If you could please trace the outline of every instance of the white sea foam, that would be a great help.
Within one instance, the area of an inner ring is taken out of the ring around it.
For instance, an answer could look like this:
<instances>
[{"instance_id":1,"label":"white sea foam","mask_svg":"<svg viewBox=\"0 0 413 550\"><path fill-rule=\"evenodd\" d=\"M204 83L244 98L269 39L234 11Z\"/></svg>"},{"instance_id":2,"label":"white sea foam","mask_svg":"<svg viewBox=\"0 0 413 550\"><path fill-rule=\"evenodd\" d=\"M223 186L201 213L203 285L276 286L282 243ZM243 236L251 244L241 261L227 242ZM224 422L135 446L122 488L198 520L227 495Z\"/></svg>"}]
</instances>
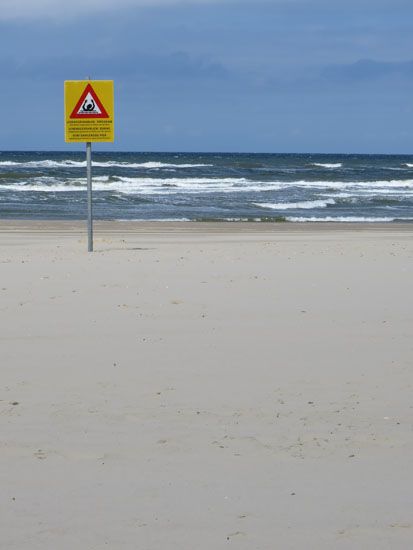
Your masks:
<instances>
[{"instance_id":1,"label":"white sea foam","mask_svg":"<svg viewBox=\"0 0 413 550\"><path fill-rule=\"evenodd\" d=\"M318 167L331 169L340 168L342 167L342 163L311 163L312 166Z\"/></svg>"},{"instance_id":2,"label":"white sea foam","mask_svg":"<svg viewBox=\"0 0 413 550\"><path fill-rule=\"evenodd\" d=\"M411 163L405 163L403 166L410 168L413 168L413 164Z\"/></svg>"},{"instance_id":3,"label":"white sea foam","mask_svg":"<svg viewBox=\"0 0 413 550\"><path fill-rule=\"evenodd\" d=\"M353 188L362 189L398 188L402 189L413 188L413 182L412 178L407 180L388 180L366 181L310 181L304 180L288 182L282 184L286 186L305 187L339 189Z\"/></svg>"},{"instance_id":4,"label":"white sea foam","mask_svg":"<svg viewBox=\"0 0 413 550\"><path fill-rule=\"evenodd\" d=\"M67 167L86 167L86 161L80 161L66 160L60 161L44 160L42 161L30 161L26 162L4 161L0 162L0 166L17 166L23 168L44 168Z\"/></svg>"},{"instance_id":5,"label":"white sea foam","mask_svg":"<svg viewBox=\"0 0 413 550\"><path fill-rule=\"evenodd\" d=\"M335 204L335 200L331 198L332 199L320 200L306 201L287 203L252 203L255 205L263 208L270 209L278 210L297 209L303 209L324 208L330 205Z\"/></svg>"},{"instance_id":6,"label":"white sea foam","mask_svg":"<svg viewBox=\"0 0 413 550\"><path fill-rule=\"evenodd\" d=\"M169 178L165 179L155 178L142 178L120 177L98 176L93 179L93 189L97 191L112 191L127 194L165 194L188 193L226 193L251 191L272 190L280 188L279 184L271 184L262 186L243 178ZM0 189L6 189L22 191L65 192L79 191L85 188L87 181L83 178L74 178L64 181L49 177L34 178L29 182L22 181L10 184L0 185Z\"/></svg>"},{"instance_id":7,"label":"white sea foam","mask_svg":"<svg viewBox=\"0 0 413 550\"><path fill-rule=\"evenodd\" d=\"M104 162L100 162L92 161L92 166L103 167L111 167L134 168L152 169L171 168L187 168L210 167L214 165L208 164L180 164L168 163L156 162L134 163L129 163Z\"/></svg>"},{"instance_id":8,"label":"white sea foam","mask_svg":"<svg viewBox=\"0 0 413 550\"><path fill-rule=\"evenodd\" d=\"M110 182L103 186L102 190L106 189L115 188L123 193L156 194L196 193L231 193L237 191L251 191L251 182L244 178L169 178L165 179L153 178L143 178L117 177L115 182ZM270 186L269 189L274 189L274 186Z\"/></svg>"},{"instance_id":9,"label":"white sea foam","mask_svg":"<svg viewBox=\"0 0 413 550\"><path fill-rule=\"evenodd\" d=\"M141 218L117 219L114 221L121 222L126 222L126 223L135 221L144 222L187 222L192 221L188 218L182 217L178 218Z\"/></svg>"},{"instance_id":10,"label":"white sea foam","mask_svg":"<svg viewBox=\"0 0 413 550\"><path fill-rule=\"evenodd\" d=\"M335 217L331 216L323 217L297 217L293 216L285 218L287 221L296 222L359 222L366 222L370 223L379 222L390 222L398 220L403 221L409 221L413 220L413 218L409 217L404 218L394 217L374 217L352 216L339 216Z\"/></svg>"},{"instance_id":11,"label":"white sea foam","mask_svg":"<svg viewBox=\"0 0 413 550\"><path fill-rule=\"evenodd\" d=\"M219 218L214 218L214 221L233 222L261 222L263 218L257 217L217 217ZM202 217L199 218L202 219Z\"/></svg>"},{"instance_id":12,"label":"white sea foam","mask_svg":"<svg viewBox=\"0 0 413 550\"><path fill-rule=\"evenodd\" d=\"M170 178L130 177L101 175L93 177L93 188L98 191L114 191L129 194L139 193L144 194L208 193L261 192L279 190L287 190L291 188L312 188L320 190L332 190L361 195L388 194L410 195L413 191L413 179L403 180L355 182L313 181L302 180L289 182L275 181L256 181L244 178L210 178L206 177L192 178ZM21 180L17 182L0 184L0 189L10 189L24 191L40 191L59 192L78 191L86 185L86 178L68 178L64 179L50 176L33 177L28 181ZM301 201L304 206L291 206L291 208L307 208L304 204L308 201ZM317 207L308 205L308 208ZM331 199L335 196L330 194ZM299 203L290 203L295 205Z\"/></svg>"},{"instance_id":13,"label":"white sea foam","mask_svg":"<svg viewBox=\"0 0 413 550\"><path fill-rule=\"evenodd\" d=\"M108 161L106 162L92 161L92 166L99 167L115 167L126 168L149 169L174 168L188 168L209 167L214 165L208 164L179 164L156 162L134 163ZM18 166L22 168L57 168L61 167L72 168L86 168L86 161L62 160L63 161L43 160L41 161L15 162L16 161L4 161L0 162L0 166Z\"/></svg>"}]
</instances>

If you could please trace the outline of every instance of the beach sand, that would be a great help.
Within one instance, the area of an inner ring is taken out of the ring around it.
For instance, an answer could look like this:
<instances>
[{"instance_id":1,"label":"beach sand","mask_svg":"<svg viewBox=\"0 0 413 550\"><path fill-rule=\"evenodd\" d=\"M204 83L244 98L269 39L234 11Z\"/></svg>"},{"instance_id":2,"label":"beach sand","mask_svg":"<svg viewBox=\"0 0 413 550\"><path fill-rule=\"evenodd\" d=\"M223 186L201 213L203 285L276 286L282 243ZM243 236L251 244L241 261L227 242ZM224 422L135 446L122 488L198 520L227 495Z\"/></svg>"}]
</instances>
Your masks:
<instances>
[{"instance_id":1,"label":"beach sand","mask_svg":"<svg viewBox=\"0 0 413 550\"><path fill-rule=\"evenodd\" d=\"M412 329L413 225L292 225L288 224L96 223L95 253L86 253L85 224L77 222L8 222L0 223L0 269L1 349L0 422L1 431L0 484L1 488L0 547L8 550L81 549L203 550L238 549L407 549L413 546Z\"/></svg>"}]
</instances>

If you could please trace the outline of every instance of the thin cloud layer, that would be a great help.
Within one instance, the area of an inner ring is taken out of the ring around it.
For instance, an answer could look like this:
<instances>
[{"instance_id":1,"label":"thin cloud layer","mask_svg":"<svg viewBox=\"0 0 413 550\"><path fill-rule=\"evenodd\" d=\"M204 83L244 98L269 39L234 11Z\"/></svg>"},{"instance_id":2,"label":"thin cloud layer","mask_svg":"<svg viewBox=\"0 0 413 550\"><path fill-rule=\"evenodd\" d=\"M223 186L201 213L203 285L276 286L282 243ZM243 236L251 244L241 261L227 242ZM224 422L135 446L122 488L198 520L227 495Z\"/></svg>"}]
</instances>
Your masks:
<instances>
[{"instance_id":1,"label":"thin cloud layer","mask_svg":"<svg viewBox=\"0 0 413 550\"><path fill-rule=\"evenodd\" d=\"M123 9L145 7L216 3L228 3L234 0L86 0L72 0L68 2L65 0L2 0L0 12L0 20L27 19L42 19L46 18L57 19L65 19L82 16L88 16L114 10L118 12Z\"/></svg>"},{"instance_id":2,"label":"thin cloud layer","mask_svg":"<svg viewBox=\"0 0 413 550\"><path fill-rule=\"evenodd\" d=\"M253 6L264 5L276 5L287 7L297 6L319 8L331 8L331 0L85 0L40 0L0 0L0 21L11 20L52 19L62 20L114 11L118 12L124 9L193 5L212 4L249 4ZM376 9L388 7L398 8L409 7L411 0L337 0L337 8L354 6L358 8Z\"/></svg>"}]
</instances>

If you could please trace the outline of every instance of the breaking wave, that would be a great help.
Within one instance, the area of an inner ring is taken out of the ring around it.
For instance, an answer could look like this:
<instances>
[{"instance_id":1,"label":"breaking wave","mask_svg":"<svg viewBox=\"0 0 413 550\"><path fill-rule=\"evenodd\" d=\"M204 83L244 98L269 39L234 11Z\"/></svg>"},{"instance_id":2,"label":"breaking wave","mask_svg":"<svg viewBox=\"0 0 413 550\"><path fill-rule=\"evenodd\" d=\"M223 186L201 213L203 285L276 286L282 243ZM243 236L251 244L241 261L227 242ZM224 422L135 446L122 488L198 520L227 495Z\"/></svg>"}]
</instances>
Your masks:
<instances>
[{"instance_id":1,"label":"breaking wave","mask_svg":"<svg viewBox=\"0 0 413 550\"><path fill-rule=\"evenodd\" d=\"M125 162L116 162L112 161L102 162L92 160L92 166L99 167L115 167L131 169L132 168L150 169L173 168L188 168L209 167L214 165L208 164L178 164L158 162L131 163ZM26 162L6 161L0 162L0 166L10 167L33 168L86 168L86 161L62 160L63 161L44 160L40 161L30 161Z\"/></svg>"},{"instance_id":2,"label":"breaking wave","mask_svg":"<svg viewBox=\"0 0 413 550\"><path fill-rule=\"evenodd\" d=\"M155 178L142 178L101 176L93 178L93 190L98 191L114 191L126 194L165 194L188 193L222 193L245 192L269 190L275 190L280 188L280 183L259 184L259 182L252 182L244 178L169 178L165 179ZM7 189L19 191L44 192L69 192L80 191L86 188L86 178L73 178L64 182L51 178L33 178L30 182L22 182L0 185L0 190Z\"/></svg>"},{"instance_id":3,"label":"breaking wave","mask_svg":"<svg viewBox=\"0 0 413 550\"><path fill-rule=\"evenodd\" d=\"M331 169L340 168L342 167L342 163L311 163L311 167L312 166Z\"/></svg>"},{"instance_id":4,"label":"breaking wave","mask_svg":"<svg viewBox=\"0 0 413 550\"><path fill-rule=\"evenodd\" d=\"M327 199L325 200L320 200L306 201L286 203L253 203L253 204L262 208L278 210L297 209L303 209L324 208L335 203L335 199Z\"/></svg>"},{"instance_id":5,"label":"breaking wave","mask_svg":"<svg viewBox=\"0 0 413 550\"><path fill-rule=\"evenodd\" d=\"M206 177L192 178L159 178L110 176L106 175L93 177L93 188L97 191L116 191L122 193L165 194L184 193L220 193L253 192L257 193L294 188L314 188L315 190L344 191L360 194L387 194L396 193L409 195L413 189L413 180L369 181L364 182L360 181L351 182L337 181L308 181L304 180L287 182L277 181L256 181L245 178L210 178ZM31 178L27 181L23 180L0 183L0 190L11 189L19 191L62 192L78 191L86 186L86 178L75 178L61 179L49 176ZM259 203L258 206L283 209L292 208L313 208L326 206L331 203L324 201L314 200L312 201L299 201L292 203Z\"/></svg>"},{"instance_id":6,"label":"breaking wave","mask_svg":"<svg viewBox=\"0 0 413 550\"><path fill-rule=\"evenodd\" d=\"M108 219L178 219L210 221L229 220L275 222L287 220L301 222L375 222L408 221L413 214L413 156L303 155L275 155L176 153L115 153L95 152L93 159L93 188L97 217ZM0 152L0 214L6 217L73 219L84 216L86 199L86 160L83 152Z\"/></svg>"},{"instance_id":7,"label":"breaking wave","mask_svg":"<svg viewBox=\"0 0 413 550\"><path fill-rule=\"evenodd\" d=\"M309 181L303 180L290 182L284 185L288 185L300 187L329 188L333 189L356 188L413 188L413 182L412 178L407 180L388 180L366 181Z\"/></svg>"},{"instance_id":8,"label":"breaking wave","mask_svg":"<svg viewBox=\"0 0 413 550\"><path fill-rule=\"evenodd\" d=\"M346 222L353 223L357 222L364 223L384 222L403 221L409 221L413 220L413 217L374 217L352 216L341 216L333 217L335 216L319 217L312 216L310 217L298 217L292 216L286 218L287 221L296 222Z\"/></svg>"}]
</instances>

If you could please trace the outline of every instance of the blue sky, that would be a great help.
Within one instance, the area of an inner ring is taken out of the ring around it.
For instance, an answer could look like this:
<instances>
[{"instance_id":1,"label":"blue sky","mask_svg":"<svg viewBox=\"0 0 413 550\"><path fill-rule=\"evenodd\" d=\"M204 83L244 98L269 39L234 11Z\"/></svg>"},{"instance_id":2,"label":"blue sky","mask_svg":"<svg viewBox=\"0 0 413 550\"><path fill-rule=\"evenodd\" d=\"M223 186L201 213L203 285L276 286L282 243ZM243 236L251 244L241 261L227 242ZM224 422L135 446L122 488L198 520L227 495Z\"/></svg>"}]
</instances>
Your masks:
<instances>
[{"instance_id":1,"label":"blue sky","mask_svg":"<svg viewBox=\"0 0 413 550\"><path fill-rule=\"evenodd\" d=\"M84 147L63 143L63 80L82 79L88 75L96 79L115 79L116 143L95 146L99 150L150 151L326 152L410 153L413 149L413 2L405 0L249 0L158 0L2 0L0 19L0 103L1 107L0 149L76 150Z\"/></svg>"}]
</instances>

